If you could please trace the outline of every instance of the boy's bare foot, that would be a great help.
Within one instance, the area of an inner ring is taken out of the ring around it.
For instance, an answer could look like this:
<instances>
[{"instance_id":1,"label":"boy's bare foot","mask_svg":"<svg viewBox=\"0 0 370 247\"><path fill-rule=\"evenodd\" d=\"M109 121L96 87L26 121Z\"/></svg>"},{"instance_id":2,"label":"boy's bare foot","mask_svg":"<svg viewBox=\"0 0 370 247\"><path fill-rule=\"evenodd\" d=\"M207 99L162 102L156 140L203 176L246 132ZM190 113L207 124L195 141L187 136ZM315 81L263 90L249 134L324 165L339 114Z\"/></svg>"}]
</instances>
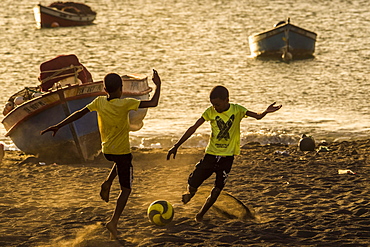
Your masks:
<instances>
[{"instance_id":1,"label":"boy's bare foot","mask_svg":"<svg viewBox=\"0 0 370 247\"><path fill-rule=\"evenodd\" d=\"M107 181L104 181L102 185L101 186L100 196L105 202L109 202L109 196L111 184Z\"/></svg>"},{"instance_id":2,"label":"boy's bare foot","mask_svg":"<svg viewBox=\"0 0 370 247\"><path fill-rule=\"evenodd\" d=\"M105 225L108 230L109 230L110 234L110 239L112 240L116 240L117 238L117 236L118 234L116 225L112 222L109 222Z\"/></svg>"},{"instance_id":3,"label":"boy's bare foot","mask_svg":"<svg viewBox=\"0 0 370 247\"><path fill-rule=\"evenodd\" d=\"M193 195L190 194L190 193L186 193L182 195L182 201L185 205L186 204L190 201L193 196Z\"/></svg>"}]
</instances>

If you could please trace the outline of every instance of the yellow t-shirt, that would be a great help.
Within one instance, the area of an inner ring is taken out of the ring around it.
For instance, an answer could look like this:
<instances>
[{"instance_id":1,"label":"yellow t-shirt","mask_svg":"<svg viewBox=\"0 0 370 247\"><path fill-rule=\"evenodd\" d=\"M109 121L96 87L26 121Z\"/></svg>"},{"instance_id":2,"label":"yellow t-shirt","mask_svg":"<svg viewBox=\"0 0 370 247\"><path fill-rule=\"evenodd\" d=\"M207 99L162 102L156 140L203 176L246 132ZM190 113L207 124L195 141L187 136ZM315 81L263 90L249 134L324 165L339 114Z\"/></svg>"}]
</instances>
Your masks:
<instances>
[{"instance_id":1,"label":"yellow t-shirt","mask_svg":"<svg viewBox=\"0 0 370 247\"><path fill-rule=\"evenodd\" d=\"M138 109L140 102L141 101L133 98L113 99L109 101L107 100L107 96L99 96L90 103L87 107L91 111L96 111L98 116L98 124L101 137L102 145L102 152L106 154L111 154L118 155L127 154L131 152L129 139L129 111Z\"/></svg>"},{"instance_id":2,"label":"yellow t-shirt","mask_svg":"<svg viewBox=\"0 0 370 247\"><path fill-rule=\"evenodd\" d=\"M230 103L230 107L226 112L218 113L212 106L206 109L202 116L206 121L210 121L211 129L212 132L209 141L206 151L207 154L225 156L240 155L240 123L242 119L246 116L247 109L242 106L235 104Z\"/></svg>"}]
</instances>

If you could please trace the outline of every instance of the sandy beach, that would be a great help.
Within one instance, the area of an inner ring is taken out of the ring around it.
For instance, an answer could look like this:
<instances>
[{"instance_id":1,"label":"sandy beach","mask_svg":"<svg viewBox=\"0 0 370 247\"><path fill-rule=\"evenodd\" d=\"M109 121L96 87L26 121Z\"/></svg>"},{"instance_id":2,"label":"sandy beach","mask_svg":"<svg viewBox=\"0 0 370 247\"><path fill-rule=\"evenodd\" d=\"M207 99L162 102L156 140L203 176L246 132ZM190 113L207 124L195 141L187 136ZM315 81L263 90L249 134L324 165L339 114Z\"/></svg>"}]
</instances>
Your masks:
<instances>
[{"instance_id":1,"label":"sandy beach","mask_svg":"<svg viewBox=\"0 0 370 247\"><path fill-rule=\"evenodd\" d=\"M296 145L289 146L279 144L261 145L257 143L250 143L242 147L241 155L236 158L225 191L241 201L254 213L255 219L240 216L242 208L227 196L223 196L207 214L203 223L194 222L194 216L207 196L213 182L213 177L206 182L192 201L185 205L181 203L181 195L186 187L187 176L192 170L195 163L202 157L204 149L180 149L175 160L166 161L167 149L134 149L134 184L132 193L119 225L119 241L109 241L109 234L103 224L110 217L115 205L115 199L119 193L118 180L112 187L110 203L104 203L99 196L100 185L109 172L111 164L100 157L93 162L85 164L65 164L59 161L45 161L18 151L6 151L0 169L1 184L0 191L0 246L180 246L368 246L370 242L370 156L370 140L357 141L332 143L326 145L326 150L307 152L299 151ZM167 226L159 227L152 224L147 218L146 211L150 203L158 199L168 200L175 208L175 219ZM338 174L338 169L350 169L357 174Z\"/></svg>"}]
</instances>

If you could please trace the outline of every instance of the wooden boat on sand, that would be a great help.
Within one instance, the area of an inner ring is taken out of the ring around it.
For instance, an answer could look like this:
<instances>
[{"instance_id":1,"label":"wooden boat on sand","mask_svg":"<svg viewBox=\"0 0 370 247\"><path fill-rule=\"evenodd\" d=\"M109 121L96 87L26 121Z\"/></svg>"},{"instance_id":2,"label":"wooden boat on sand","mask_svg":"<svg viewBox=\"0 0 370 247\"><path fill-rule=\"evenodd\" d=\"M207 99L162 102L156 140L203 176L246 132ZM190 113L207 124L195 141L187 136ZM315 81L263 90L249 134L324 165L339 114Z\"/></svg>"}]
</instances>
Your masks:
<instances>
[{"instance_id":1,"label":"wooden boat on sand","mask_svg":"<svg viewBox=\"0 0 370 247\"><path fill-rule=\"evenodd\" d=\"M105 95L103 81L91 82L87 72L74 55L68 55L58 57L42 64L40 77L41 85L36 87L28 87L11 96L4 110L5 117L2 122L7 132L5 136L9 136L16 146L25 153L35 155L49 159L75 161L85 161L92 160L100 153L101 147L100 135L98 129L96 112L90 112L82 118L60 129L56 135L40 135L40 131L59 122L73 112L82 108L98 96ZM122 97L131 97L143 100L147 100L152 89L148 85L147 76L134 74L122 76L123 82L123 92ZM143 125L143 120L148 109L141 109L130 112L130 130L134 131L139 130ZM52 69L53 65L61 64L60 61L65 64L71 63L68 67Z\"/></svg>"},{"instance_id":2,"label":"wooden boat on sand","mask_svg":"<svg viewBox=\"0 0 370 247\"><path fill-rule=\"evenodd\" d=\"M288 18L287 22L283 21L275 25L275 27L269 30L249 36L249 44L252 57L276 57L281 58L285 61L289 61L293 59L312 58L315 50L315 46L317 34L313 32L294 25L290 23L290 19Z\"/></svg>"},{"instance_id":3,"label":"wooden boat on sand","mask_svg":"<svg viewBox=\"0 0 370 247\"><path fill-rule=\"evenodd\" d=\"M68 2L55 2L47 6L45 6L40 4L36 5L33 9L37 27L38 28L64 27L77 26L91 25L96 17L96 12L94 11L88 6L82 3Z\"/></svg>"}]
</instances>

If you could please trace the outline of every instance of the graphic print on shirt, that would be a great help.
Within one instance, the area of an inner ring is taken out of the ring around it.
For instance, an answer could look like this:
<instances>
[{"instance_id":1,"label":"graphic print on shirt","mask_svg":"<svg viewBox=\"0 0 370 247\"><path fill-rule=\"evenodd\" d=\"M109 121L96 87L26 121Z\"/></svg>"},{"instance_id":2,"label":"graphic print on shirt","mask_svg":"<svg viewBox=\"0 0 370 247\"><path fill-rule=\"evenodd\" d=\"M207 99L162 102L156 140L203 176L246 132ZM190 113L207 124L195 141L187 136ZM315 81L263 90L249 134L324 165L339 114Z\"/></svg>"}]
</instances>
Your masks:
<instances>
[{"instance_id":1,"label":"graphic print on shirt","mask_svg":"<svg viewBox=\"0 0 370 247\"><path fill-rule=\"evenodd\" d=\"M218 116L217 115L215 119L217 124L217 125L220 131L218 135L217 134L217 139L219 140L226 139L226 140L230 139L230 136L229 131L234 121L235 117L235 115L233 114L226 123Z\"/></svg>"}]
</instances>

